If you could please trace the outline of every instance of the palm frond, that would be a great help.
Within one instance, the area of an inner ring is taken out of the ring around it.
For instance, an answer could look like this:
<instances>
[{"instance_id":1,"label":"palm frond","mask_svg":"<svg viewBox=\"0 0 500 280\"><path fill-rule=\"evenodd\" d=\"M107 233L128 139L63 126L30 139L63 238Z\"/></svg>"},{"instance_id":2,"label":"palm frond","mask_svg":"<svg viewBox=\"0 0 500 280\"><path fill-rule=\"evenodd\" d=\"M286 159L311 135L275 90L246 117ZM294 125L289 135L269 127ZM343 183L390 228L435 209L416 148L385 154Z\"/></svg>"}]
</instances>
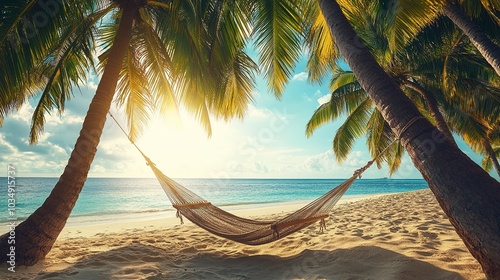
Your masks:
<instances>
[{"instance_id":1,"label":"palm frond","mask_svg":"<svg viewBox=\"0 0 500 280\"><path fill-rule=\"evenodd\" d=\"M45 85L34 111L30 131L30 144L37 143L38 138L44 127L45 119L44 115L56 108L60 115L64 110L66 101L70 100L72 96L72 88L85 81L90 69L94 69L93 52L95 45L94 35L95 31L94 27L97 21L101 19L109 10L105 9L96 12L80 20L75 20L73 26L67 26L58 43L51 52L52 55L47 58L41 69L43 69L39 77Z\"/></svg>"},{"instance_id":2,"label":"palm frond","mask_svg":"<svg viewBox=\"0 0 500 280\"><path fill-rule=\"evenodd\" d=\"M173 112L178 116L178 97L175 93L173 87L174 79L169 70L173 68L170 54L155 31L153 26L149 23L143 22L137 28L140 35L143 41L142 61L143 67L146 71L145 75L148 80L148 84L147 84L149 91L153 96L153 102L152 102L156 109L158 107L160 114L166 116Z\"/></svg>"},{"instance_id":3,"label":"palm frond","mask_svg":"<svg viewBox=\"0 0 500 280\"><path fill-rule=\"evenodd\" d=\"M300 36L302 27L302 21L297 0L292 1L284 0L265 0L263 1L258 1L254 23L255 44L259 52L259 61L262 66L264 75L267 78L269 86L273 91L276 97L280 97L288 80L292 77L294 68L299 59L302 48L302 40Z\"/></svg>"},{"instance_id":4,"label":"palm frond","mask_svg":"<svg viewBox=\"0 0 500 280\"><path fill-rule=\"evenodd\" d=\"M366 127L371 113L373 109L373 105L372 101L368 97L363 102L358 105L347 117L343 124L339 128L336 133L333 142L333 150L336 157L339 162L345 160L350 152L355 141L363 135L366 131Z\"/></svg>"},{"instance_id":5,"label":"palm frond","mask_svg":"<svg viewBox=\"0 0 500 280\"><path fill-rule=\"evenodd\" d=\"M358 107L360 103L364 102L364 101L368 96L366 92L362 88L357 81L355 82L349 83L339 87L332 94L330 104L331 111L335 119L343 113L349 114Z\"/></svg>"},{"instance_id":6,"label":"palm frond","mask_svg":"<svg viewBox=\"0 0 500 280\"><path fill-rule=\"evenodd\" d=\"M380 22L386 22L390 49L393 51L401 50L405 46L426 26L433 22L438 16L442 8L446 4L447 0L435 0L431 1L411 0L401 1L391 0L389 1L378 1L376 12Z\"/></svg>"},{"instance_id":7,"label":"palm frond","mask_svg":"<svg viewBox=\"0 0 500 280\"><path fill-rule=\"evenodd\" d=\"M315 111L308 122L306 126L306 135L308 138L311 137L315 130L319 127L328 122L332 122L335 118L333 116L331 108L330 102L326 102L326 103L320 105Z\"/></svg>"},{"instance_id":8,"label":"palm frond","mask_svg":"<svg viewBox=\"0 0 500 280\"><path fill-rule=\"evenodd\" d=\"M392 154L391 155L388 159L389 170L389 174L392 175L398 170L401 165L402 159L404 155L405 150L404 149L400 142L398 142L393 146L391 150Z\"/></svg>"},{"instance_id":9,"label":"palm frond","mask_svg":"<svg viewBox=\"0 0 500 280\"><path fill-rule=\"evenodd\" d=\"M224 86L222 94L217 94L217 97L213 105L216 116L227 120L235 116L242 119L249 103L253 101L253 90L255 86L254 79L255 72L258 70L258 67L252 59L247 54L241 51L234 61L234 62L228 65L223 81Z\"/></svg>"},{"instance_id":10,"label":"palm frond","mask_svg":"<svg viewBox=\"0 0 500 280\"><path fill-rule=\"evenodd\" d=\"M306 67L308 70L308 78L310 82L320 82L325 75L337 68L336 62L339 57L339 55L336 49L333 37L332 37L328 26L324 17L319 8L316 8L315 18L307 32L306 44L309 51L309 58ZM318 6L317 1L313 5Z\"/></svg>"},{"instance_id":11,"label":"palm frond","mask_svg":"<svg viewBox=\"0 0 500 280\"><path fill-rule=\"evenodd\" d=\"M382 152L385 148L385 146L382 146L382 141L385 135L384 136L385 125L385 121L381 113L376 109L375 109L371 115L369 120L367 124L367 141L366 143L368 147L372 157L374 158ZM375 162L377 163L377 167L381 168L383 162L387 157L386 153L376 158Z\"/></svg>"},{"instance_id":12,"label":"palm frond","mask_svg":"<svg viewBox=\"0 0 500 280\"><path fill-rule=\"evenodd\" d=\"M153 105L153 97L149 89L149 83L146 70L144 66L141 62L142 57L141 52L145 43L141 34L137 34L139 30L137 28L131 39L131 45L128 49L124 61L117 87L117 91L116 102L119 107L125 107L127 117L127 121L129 129L129 137L134 141L143 129L149 119Z\"/></svg>"},{"instance_id":13,"label":"palm frond","mask_svg":"<svg viewBox=\"0 0 500 280\"><path fill-rule=\"evenodd\" d=\"M354 85L357 83L357 79L353 72L351 71L345 71L337 68L333 76L329 86L332 91L340 90L338 89L349 85Z\"/></svg>"},{"instance_id":14,"label":"palm frond","mask_svg":"<svg viewBox=\"0 0 500 280\"><path fill-rule=\"evenodd\" d=\"M33 83L28 73L34 73L41 62L49 56L50 52L59 42L60 37L66 27L76 20L80 20L95 10L94 1L80 1L74 3L66 1L49 3L37 1L11 1L7 0L1 2L0 7L0 54L0 77L0 95L8 95L14 92L20 101L27 97L32 89ZM13 108L11 104L0 104L2 114ZM11 98L11 103L17 100Z\"/></svg>"},{"instance_id":15,"label":"palm frond","mask_svg":"<svg viewBox=\"0 0 500 280\"><path fill-rule=\"evenodd\" d=\"M361 103L365 102L367 95L357 81L355 76L351 72L338 70L330 84L330 88L333 90L330 101L320 105L318 109L317 108L306 126L306 136L310 137L316 129L326 123L334 120L343 114L348 115L358 108Z\"/></svg>"},{"instance_id":16,"label":"palm frond","mask_svg":"<svg viewBox=\"0 0 500 280\"><path fill-rule=\"evenodd\" d=\"M460 110L454 110L450 108L445 108L449 117L450 128L454 131L458 133L471 148L475 151L481 153L483 148L482 139L487 136L490 126L483 121L476 118Z\"/></svg>"}]
</instances>

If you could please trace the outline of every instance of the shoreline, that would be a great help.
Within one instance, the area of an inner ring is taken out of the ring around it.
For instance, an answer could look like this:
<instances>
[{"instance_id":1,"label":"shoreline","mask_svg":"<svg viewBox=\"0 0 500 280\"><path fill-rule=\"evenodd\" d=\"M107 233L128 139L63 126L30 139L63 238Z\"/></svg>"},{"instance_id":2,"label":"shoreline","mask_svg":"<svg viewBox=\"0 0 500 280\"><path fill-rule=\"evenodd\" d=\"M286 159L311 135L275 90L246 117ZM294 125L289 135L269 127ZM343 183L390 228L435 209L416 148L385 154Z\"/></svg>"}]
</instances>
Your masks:
<instances>
[{"instance_id":1,"label":"shoreline","mask_svg":"<svg viewBox=\"0 0 500 280\"><path fill-rule=\"evenodd\" d=\"M156 211L153 213L127 213L118 218L113 215L93 216L85 216L88 217L102 217L98 220L82 220L77 217L69 219L59 238L66 239L81 237L89 237L101 233L116 233L124 230L143 229L160 226L168 227L183 226L189 226L194 225L188 220L184 218L184 225L180 225L180 220L176 216L176 211L172 207L172 210ZM311 202L302 199L298 201L293 201L273 203L251 204L245 204L220 207L224 210L241 217L256 219L266 219L266 217L277 217L295 211ZM357 195L347 196L340 199L336 206L366 199L370 199L390 194L376 194L372 195ZM259 205L259 207L254 206Z\"/></svg>"},{"instance_id":2,"label":"shoreline","mask_svg":"<svg viewBox=\"0 0 500 280\"><path fill-rule=\"evenodd\" d=\"M164 219L167 221L166 224L171 225L179 224L179 219L175 218L176 212L175 208L171 207L167 209L153 209L145 211L124 213L111 213L70 216L65 227L70 228L91 226L93 227L102 226L106 227L110 224L126 224L141 223L149 221L157 222ZM296 200L294 201L270 202L247 204L242 204L219 206L224 210L245 217L258 219L262 216L292 212L299 209L313 200ZM337 205L384 195L394 194L396 193L382 193L379 194L345 195L338 201ZM4 228L10 223L6 222L0 222L0 228ZM18 220L17 225L24 220Z\"/></svg>"},{"instance_id":3,"label":"shoreline","mask_svg":"<svg viewBox=\"0 0 500 280\"><path fill-rule=\"evenodd\" d=\"M163 212L174 211L156 179L147 180L103 179L92 178L87 182L70 216L71 222L82 220L109 220L108 216L121 219L130 216L134 219L146 212L145 216L152 215L159 211ZM281 203L307 202L312 201L330 190L338 184L337 180L330 179L320 180L316 179L300 180L291 179L285 180L277 179L273 180L263 179L258 180L230 179L222 184L215 180L191 179L183 183L193 191L205 199L220 207L253 208L259 208L270 204ZM45 199L53 189L53 179L25 178L23 182L19 181L18 203L15 215L18 222L25 219L44 203ZM405 192L428 187L424 180L374 180L362 179L354 183L345 195L373 194ZM6 215L0 215L0 224L10 221ZM0 197L7 199L4 192ZM140 186L140 190L136 187Z\"/></svg>"},{"instance_id":4,"label":"shoreline","mask_svg":"<svg viewBox=\"0 0 500 280\"><path fill-rule=\"evenodd\" d=\"M467 250L428 189L398 194L372 196L354 200L345 200L336 207L327 221L327 229L322 233L316 223L298 232L271 243L257 246L248 246L217 237L186 221L185 225L180 225L175 213L169 218L88 225L68 225L64 230L45 260L32 267L20 267L8 278L17 279L243 279L444 279L485 279L480 266ZM279 215L298 209L296 204L250 210L242 209L230 211L236 215L266 219L276 219Z\"/></svg>"}]
</instances>

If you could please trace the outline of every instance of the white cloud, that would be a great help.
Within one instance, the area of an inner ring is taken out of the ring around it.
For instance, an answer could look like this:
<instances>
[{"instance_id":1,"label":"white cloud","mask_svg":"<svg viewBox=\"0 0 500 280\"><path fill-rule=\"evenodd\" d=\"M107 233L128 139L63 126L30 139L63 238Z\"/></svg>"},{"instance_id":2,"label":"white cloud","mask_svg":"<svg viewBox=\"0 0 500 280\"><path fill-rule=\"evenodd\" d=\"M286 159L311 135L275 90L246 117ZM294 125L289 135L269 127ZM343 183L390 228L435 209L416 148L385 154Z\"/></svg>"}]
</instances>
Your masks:
<instances>
[{"instance_id":1,"label":"white cloud","mask_svg":"<svg viewBox=\"0 0 500 280\"><path fill-rule=\"evenodd\" d=\"M331 93L324 95L318 98L317 101L319 104L320 105L321 105L330 101L331 97Z\"/></svg>"},{"instance_id":2,"label":"white cloud","mask_svg":"<svg viewBox=\"0 0 500 280\"><path fill-rule=\"evenodd\" d=\"M366 153L359 151L352 151L343 162L343 165L349 167L359 168L365 165L370 159L370 155Z\"/></svg>"},{"instance_id":3,"label":"white cloud","mask_svg":"<svg viewBox=\"0 0 500 280\"><path fill-rule=\"evenodd\" d=\"M93 165L90 172L92 172L92 173L101 175L106 174L107 171L105 167L101 165L97 164L96 164L94 165Z\"/></svg>"},{"instance_id":4,"label":"white cloud","mask_svg":"<svg viewBox=\"0 0 500 280\"><path fill-rule=\"evenodd\" d=\"M332 151L328 150L320 154L313 155L309 157L305 160L304 165L307 169L314 171L330 171L334 170L337 164Z\"/></svg>"},{"instance_id":5,"label":"white cloud","mask_svg":"<svg viewBox=\"0 0 500 280\"><path fill-rule=\"evenodd\" d=\"M62 156L63 158L68 157L69 157L69 155L67 151L58 145L54 144L49 142L48 145L49 146L51 151L50 152L52 156Z\"/></svg>"},{"instance_id":6,"label":"white cloud","mask_svg":"<svg viewBox=\"0 0 500 280\"><path fill-rule=\"evenodd\" d=\"M86 87L90 90L91 90L95 91L97 88L97 84L93 81L87 81L85 84Z\"/></svg>"},{"instance_id":7,"label":"white cloud","mask_svg":"<svg viewBox=\"0 0 500 280\"><path fill-rule=\"evenodd\" d=\"M0 145L2 148L3 149L10 150L1 154L7 154L7 152L11 152L13 153L18 151L18 150L15 146L10 143L5 139L5 135L2 133L0 133Z\"/></svg>"},{"instance_id":8,"label":"white cloud","mask_svg":"<svg viewBox=\"0 0 500 280\"><path fill-rule=\"evenodd\" d=\"M306 72L300 72L302 73L295 74L292 79L292 81L306 81L308 76L308 73Z\"/></svg>"},{"instance_id":9,"label":"white cloud","mask_svg":"<svg viewBox=\"0 0 500 280\"><path fill-rule=\"evenodd\" d=\"M370 159L370 156L368 152L360 151L352 151L345 160L339 163L334 155L332 150L328 150L322 153L313 155L306 158L303 163L304 168L307 173L316 175L318 177L323 177L327 176L333 178L348 178L358 169L366 165ZM382 170L378 170L374 165L370 169L366 170L362 177L367 178L378 178L388 176L387 168L385 166Z\"/></svg>"},{"instance_id":10,"label":"white cloud","mask_svg":"<svg viewBox=\"0 0 500 280\"><path fill-rule=\"evenodd\" d=\"M15 120L28 121L30 121L32 117L32 112L33 114L34 109L29 103L25 103L16 111L8 115L8 118L11 118Z\"/></svg>"},{"instance_id":11,"label":"white cloud","mask_svg":"<svg viewBox=\"0 0 500 280\"><path fill-rule=\"evenodd\" d=\"M250 105L248 109L248 111L247 116L251 118L267 119L273 116L274 114L272 111L266 108L256 108L255 106L251 105Z\"/></svg>"}]
</instances>

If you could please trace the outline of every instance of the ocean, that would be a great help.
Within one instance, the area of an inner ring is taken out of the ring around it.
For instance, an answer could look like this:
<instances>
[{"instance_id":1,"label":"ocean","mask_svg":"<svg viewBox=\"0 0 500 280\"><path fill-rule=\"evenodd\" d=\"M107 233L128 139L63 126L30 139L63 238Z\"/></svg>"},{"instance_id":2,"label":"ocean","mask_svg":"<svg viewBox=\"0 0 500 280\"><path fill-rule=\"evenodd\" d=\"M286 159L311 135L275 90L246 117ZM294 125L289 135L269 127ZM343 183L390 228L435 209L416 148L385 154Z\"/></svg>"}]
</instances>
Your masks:
<instances>
[{"instance_id":1,"label":"ocean","mask_svg":"<svg viewBox=\"0 0 500 280\"><path fill-rule=\"evenodd\" d=\"M143 179L135 178L89 178L86 183L69 219L76 218L81 221L91 221L114 217L133 216L137 218L174 210L170 202L156 179L150 178ZM274 203L286 203L313 200L322 195L345 180L339 179L176 179L180 183L215 205L225 207L252 207ZM18 221L23 220L39 207L50 193L59 178L33 178L16 178L15 216ZM359 179L345 192L347 197L389 193L399 193L428 188L427 183L423 180L381 179ZM0 223L5 223L9 219L7 178L3 177L1 181L0 206Z\"/></svg>"},{"instance_id":2,"label":"ocean","mask_svg":"<svg viewBox=\"0 0 500 280\"><path fill-rule=\"evenodd\" d=\"M270 204L312 201L345 180L338 179L176 179L180 183L215 205L230 208L247 208L265 206ZM157 215L174 210L165 194L156 179L150 178L143 179L133 178L89 178L86 183L69 220L90 221L113 217L125 217L157 214ZM17 221L23 220L39 207L50 193L58 178L30 178L16 178L15 215ZM358 196L375 194L398 193L428 188L427 183L423 180L383 179L357 179L344 196ZM0 223L8 222L8 182L6 177L0 178L3 187L0 196Z\"/></svg>"}]
</instances>

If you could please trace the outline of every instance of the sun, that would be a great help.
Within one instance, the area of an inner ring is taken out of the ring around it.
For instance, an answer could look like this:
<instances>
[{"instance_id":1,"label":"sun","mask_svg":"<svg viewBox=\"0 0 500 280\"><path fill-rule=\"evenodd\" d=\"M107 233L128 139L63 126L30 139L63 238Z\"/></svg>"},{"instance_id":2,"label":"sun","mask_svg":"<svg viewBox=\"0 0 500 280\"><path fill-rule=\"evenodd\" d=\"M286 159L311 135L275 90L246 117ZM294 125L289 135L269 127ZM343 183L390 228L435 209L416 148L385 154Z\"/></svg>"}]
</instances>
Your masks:
<instances>
[{"instance_id":1,"label":"sun","mask_svg":"<svg viewBox=\"0 0 500 280\"><path fill-rule=\"evenodd\" d=\"M174 122L170 122L163 120L159 117L152 119L147 127L139 138L137 144L150 159L158 166L165 169L171 176L180 177L211 177L214 173L214 164L220 164L221 159L237 147L237 143L228 143L226 136L233 134L230 124L220 121L212 120L213 129L217 131L217 136L209 137L201 124L187 113L180 113L179 121Z\"/></svg>"}]
</instances>

